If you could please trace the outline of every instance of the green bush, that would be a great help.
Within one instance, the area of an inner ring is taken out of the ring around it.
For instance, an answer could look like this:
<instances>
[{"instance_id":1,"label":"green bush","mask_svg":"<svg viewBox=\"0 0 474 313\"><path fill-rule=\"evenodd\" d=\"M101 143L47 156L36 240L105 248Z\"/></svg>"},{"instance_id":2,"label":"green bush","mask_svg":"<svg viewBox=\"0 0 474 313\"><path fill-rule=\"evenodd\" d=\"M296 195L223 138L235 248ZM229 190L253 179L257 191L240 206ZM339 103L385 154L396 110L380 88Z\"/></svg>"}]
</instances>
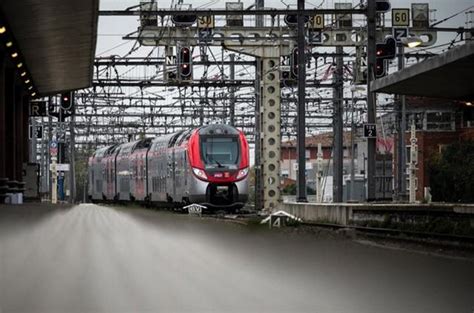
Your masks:
<instances>
[{"instance_id":1,"label":"green bush","mask_svg":"<svg viewBox=\"0 0 474 313\"><path fill-rule=\"evenodd\" d=\"M290 184L283 188L282 193L284 195L296 195L297 191L297 187L296 184ZM315 190L309 187L307 187L307 194L315 194Z\"/></svg>"},{"instance_id":2,"label":"green bush","mask_svg":"<svg viewBox=\"0 0 474 313\"><path fill-rule=\"evenodd\" d=\"M430 167L430 179L431 191L434 201L470 203L474 203L474 142L464 142L453 144L447 147L442 154L434 157L431 162Z\"/></svg>"}]
</instances>

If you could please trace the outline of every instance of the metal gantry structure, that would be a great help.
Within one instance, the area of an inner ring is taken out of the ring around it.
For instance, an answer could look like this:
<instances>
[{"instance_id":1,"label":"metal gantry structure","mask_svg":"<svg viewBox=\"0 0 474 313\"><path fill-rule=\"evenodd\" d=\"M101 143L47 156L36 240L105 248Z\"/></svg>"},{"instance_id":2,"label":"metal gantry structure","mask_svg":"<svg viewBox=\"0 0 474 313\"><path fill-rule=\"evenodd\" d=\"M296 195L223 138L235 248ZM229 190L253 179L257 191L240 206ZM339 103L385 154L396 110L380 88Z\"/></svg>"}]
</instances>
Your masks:
<instances>
[{"instance_id":1,"label":"metal gantry structure","mask_svg":"<svg viewBox=\"0 0 474 313\"><path fill-rule=\"evenodd\" d=\"M255 147L256 207L271 210L280 202L280 146L283 138L298 138L299 171L298 180L298 201L306 201L305 168L305 134L334 129L334 165L340 169L335 174L334 201L342 201L342 131L351 127L350 110L358 112L356 124L375 123L376 113L393 111L393 104L390 100L385 106L376 106L376 96L369 91L367 98L356 100L345 96L344 88L351 84L368 84L374 79L375 45L392 32L392 28L385 25L383 12L377 12L376 1L369 0L367 4L353 8L346 5L338 5L333 9L304 9L304 1L298 0L298 9L264 9L264 0L258 0L252 10L244 9L241 4L231 3L232 10L179 8L157 9L157 2L141 2L136 9L100 11L100 16L140 16L140 25L136 32L123 36L125 40L137 41L145 52L139 55L96 57L93 87L75 94L75 145L93 147L130 140L138 136L156 136L211 123L227 123L243 130ZM373 201L375 190L375 139L369 139L367 164L368 176L368 199ZM409 29L409 34L427 37L422 46L428 47L436 42L437 30L421 25ZM180 51L183 47L190 48L192 75L180 77ZM297 67L296 78L288 80L285 74ZM295 51L298 55L296 63L290 62Z\"/></svg>"}]
</instances>

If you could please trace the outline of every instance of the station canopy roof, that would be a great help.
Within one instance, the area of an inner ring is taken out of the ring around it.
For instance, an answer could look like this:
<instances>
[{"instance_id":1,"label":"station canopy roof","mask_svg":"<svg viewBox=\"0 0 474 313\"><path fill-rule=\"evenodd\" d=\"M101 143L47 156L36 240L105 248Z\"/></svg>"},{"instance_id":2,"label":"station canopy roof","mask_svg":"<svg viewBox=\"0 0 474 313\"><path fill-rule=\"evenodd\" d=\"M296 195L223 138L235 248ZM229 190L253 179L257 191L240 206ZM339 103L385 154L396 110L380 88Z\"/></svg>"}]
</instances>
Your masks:
<instances>
[{"instance_id":1,"label":"station canopy roof","mask_svg":"<svg viewBox=\"0 0 474 313\"><path fill-rule=\"evenodd\" d=\"M23 55L36 87L40 94L47 95L69 90L85 88L91 85L93 73L93 63L96 48L99 0L80 1L76 0L0 0L0 6Z\"/></svg>"},{"instance_id":2,"label":"station canopy roof","mask_svg":"<svg viewBox=\"0 0 474 313\"><path fill-rule=\"evenodd\" d=\"M445 53L430 58L424 61L382 78L378 79L371 83L372 90L381 93L397 94L438 98L443 98L455 100L468 101L474 100L474 41L454 48Z\"/></svg>"}]
</instances>

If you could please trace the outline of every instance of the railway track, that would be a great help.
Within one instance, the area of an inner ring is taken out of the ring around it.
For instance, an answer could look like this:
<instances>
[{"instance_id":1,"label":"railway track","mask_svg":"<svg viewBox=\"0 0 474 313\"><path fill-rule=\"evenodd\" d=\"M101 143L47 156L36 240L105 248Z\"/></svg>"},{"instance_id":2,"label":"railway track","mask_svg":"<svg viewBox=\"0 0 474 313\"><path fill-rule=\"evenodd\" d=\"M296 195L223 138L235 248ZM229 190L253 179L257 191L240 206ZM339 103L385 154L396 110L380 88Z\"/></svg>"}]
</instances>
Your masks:
<instances>
[{"instance_id":1,"label":"railway track","mask_svg":"<svg viewBox=\"0 0 474 313\"><path fill-rule=\"evenodd\" d=\"M387 228L381 228L352 225L343 225L327 223L302 223L303 225L334 229L353 229L358 233L372 237L376 237L386 239L391 239L415 242L419 242L441 244L446 244L460 246L465 246L474 248L474 237L449 234L433 233L422 232L407 230Z\"/></svg>"}]
</instances>

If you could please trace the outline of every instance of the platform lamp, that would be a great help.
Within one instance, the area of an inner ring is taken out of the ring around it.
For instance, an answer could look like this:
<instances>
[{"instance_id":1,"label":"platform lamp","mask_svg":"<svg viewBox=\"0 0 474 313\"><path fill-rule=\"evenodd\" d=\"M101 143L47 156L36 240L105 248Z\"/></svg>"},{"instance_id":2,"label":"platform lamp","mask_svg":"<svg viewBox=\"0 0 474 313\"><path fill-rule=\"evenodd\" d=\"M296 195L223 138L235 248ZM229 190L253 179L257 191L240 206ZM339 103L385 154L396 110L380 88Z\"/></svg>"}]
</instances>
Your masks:
<instances>
[{"instance_id":1,"label":"platform lamp","mask_svg":"<svg viewBox=\"0 0 474 313\"><path fill-rule=\"evenodd\" d=\"M367 90L362 86L358 85L352 85L350 89L351 90L352 98L351 121L351 171L350 178L351 186L349 198L349 201L354 201L355 179L355 158L354 160L355 148L354 140L355 134L355 127L354 114L356 101L354 96L356 92L359 92Z\"/></svg>"},{"instance_id":2,"label":"platform lamp","mask_svg":"<svg viewBox=\"0 0 474 313\"><path fill-rule=\"evenodd\" d=\"M405 95L399 95L399 110L401 117L398 122L398 149L397 153L398 157L397 172L397 192L398 200L402 199L406 193L406 153L405 144L406 118L406 110ZM398 46L398 70L402 70L405 66L404 61L404 51L405 47L412 48L420 46L423 42L419 36L412 35L412 36L402 38Z\"/></svg>"},{"instance_id":3,"label":"platform lamp","mask_svg":"<svg viewBox=\"0 0 474 313\"><path fill-rule=\"evenodd\" d=\"M401 41L402 45L409 48L413 48L417 47L423 43L423 42L419 36L414 35L414 36L405 37L401 39Z\"/></svg>"}]
</instances>

